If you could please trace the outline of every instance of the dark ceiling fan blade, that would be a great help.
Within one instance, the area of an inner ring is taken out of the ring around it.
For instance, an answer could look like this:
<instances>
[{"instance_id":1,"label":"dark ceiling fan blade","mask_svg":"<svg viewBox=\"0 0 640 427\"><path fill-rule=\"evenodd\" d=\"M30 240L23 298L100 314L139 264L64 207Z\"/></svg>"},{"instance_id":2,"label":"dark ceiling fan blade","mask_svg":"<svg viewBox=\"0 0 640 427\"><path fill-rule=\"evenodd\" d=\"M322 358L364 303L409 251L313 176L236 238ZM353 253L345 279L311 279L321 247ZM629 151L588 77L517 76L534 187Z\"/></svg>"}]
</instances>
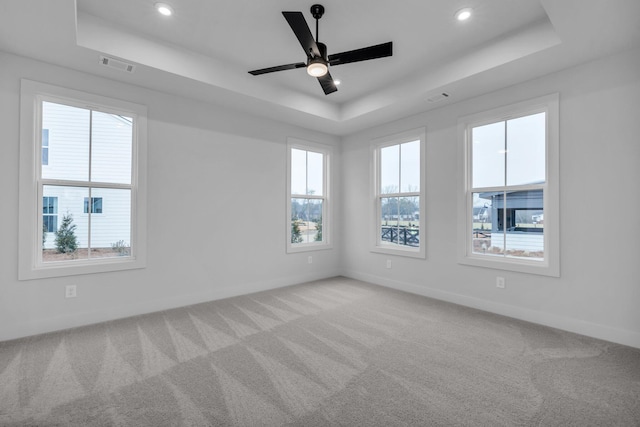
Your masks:
<instances>
[{"instance_id":1,"label":"dark ceiling fan blade","mask_svg":"<svg viewBox=\"0 0 640 427\"><path fill-rule=\"evenodd\" d=\"M392 54L392 42L389 42L381 44L367 47L350 51L333 54L328 56L328 61L331 66L355 62L368 60L391 56Z\"/></svg>"},{"instance_id":2,"label":"dark ceiling fan blade","mask_svg":"<svg viewBox=\"0 0 640 427\"><path fill-rule=\"evenodd\" d=\"M283 11L282 13L292 29L304 50L307 57L317 57L321 56L320 51L303 15L302 12L291 12Z\"/></svg>"},{"instance_id":3,"label":"dark ceiling fan blade","mask_svg":"<svg viewBox=\"0 0 640 427\"><path fill-rule=\"evenodd\" d=\"M338 90L336 85L335 84L331 75L328 71L325 75L317 78L326 96L327 95L336 91Z\"/></svg>"},{"instance_id":4,"label":"dark ceiling fan blade","mask_svg":"<svg viewBox=\"0 0 640 427\"><path fill-rule=\"evenodd\" d=\"M301 68L306 67L306 63L293 63L289 64L260 69L258 70L249 71L249 73L255 76L268 73L280 71Z\"/></svg>"}]
</instances>

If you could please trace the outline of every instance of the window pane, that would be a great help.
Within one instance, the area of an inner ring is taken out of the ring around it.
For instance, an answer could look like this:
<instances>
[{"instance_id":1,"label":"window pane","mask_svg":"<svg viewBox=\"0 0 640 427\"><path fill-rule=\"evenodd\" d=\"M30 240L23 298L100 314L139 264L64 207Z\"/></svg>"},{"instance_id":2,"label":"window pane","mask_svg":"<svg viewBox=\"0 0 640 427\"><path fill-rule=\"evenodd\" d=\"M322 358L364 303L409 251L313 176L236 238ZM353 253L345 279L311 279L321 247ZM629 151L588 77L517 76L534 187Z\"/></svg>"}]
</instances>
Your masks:
<instances>
[{"instance_id":1,"label":"window pane","mask_svg":"<svg viewBox=\"0 0 640 427\"><path fill-rule=\"evenodd\" d=\"M472 222L472 249L473 253L488 254L499 254L503 253L504 242L502 233L497 230L497 225L493 226L493 219L497 219L493 206L493 201L496 195L503 194L496 192L490 193L473 193ZM495 228L495 234L492 232Z\"/></svg>"},{"instance_id":2,"label":"window pane","mask_svg":"<svg viewBox=\"0 0 640 427\"><path fill-rule=\"evenodd\" d=\"M92 194L94 213L91 217L91 247L90 258L96 258L126 256L130 255L131 231L131 191L127 189L97 189L93 188Z\"/></svg>"},{"instance_id":3,"label":"window pane","mask_svg":"<svg viewBox=\"0 0 640 427\"><path fill-rule=\"evenodd\" d=\"M400 192L416 192L420 191L420 141L418 140L412 142L401 144L400 148L401 152L401 176L400 178L401 186Z\"/></svg>"},{"instance_id":4,"label":"window pane","mask_svg":"<svg viewBox=\"0 0 640 427\"><path fill-rule=\"evenodd\" d=\"M306 151L295 149L291 149L291 193L296 194L303 195L307 194L307 187L306 178L307 172L306 161Z\"/></svg>"},{"instance_id":5,"label":"window pane","mask_svg":"<svg viewBox=\"0 0 640 427\"><path fill-rule=\"evenodd\" d=\"M132 118L122 116L93 111L92 116L91 169L91 180L97 182L105 182L125 184L131 184L132 139L133 135Z\"/></svg>"},{"instance_id":6,"label":"window pane","mask_svg":"<svg viewBox=\"0 0 640 427\"><path fill-rule=\"evenodd\" d=\"M386 197L380 198L381 225L380 236L380 240L382 244L389 244L406 246L410 246L416 248L420 246L420 233L419 222L420 216L419 205L419 196L413 197Z\"/></svg>"},{"instance_id":7,"label":"window pane","mask_svg":"<svg viewBox=\"0 0 640 427\"><path fill-rule=\"evenodd\" d=\"M399 180L400 176L399 172L400 150L400 145L392 145L394 146L385 147L380 150L380 193L383 194L395 193L399 192Z\"/></svg>"},{"instance_id":8,"label":"window pane","mask_svg":"<svg viewBox=\"0 0 640 427\"><path fill-rule=\"evenodd\" d=\"M398 244L408 246L419 247L420 238L419 219L420 214L419 207L419 196L413 197L404 197L399 199L398 243Z\"/></svg>"},{"instance_id":9,"label":"window pane","mask_svg":"<svg viewBox=\"0 0 640 427\"><path fill-rule=\"evenodd\" d=\"M386 197L380 199L381 225L381 243L392 243L397 244L398 240L398 234L399 216L398 212L399 206L399 198L395 197Z\"/></svg>"},{"instance_id":10,"label":"window pane","mask_svg":"<svg viewBox=\"0 0 640 427\"><path fill-rule=\"evenodd\" d=\"M131 191L127 189L92 189L92 204L89 204L88 188L57 186L44 186L43 190L46 195L43 199L51 205L51 200L56 200L56 208L60 213L56 215L43 215L47 217L54 217L58 224L57 233L48 233L44 235L43 260L45 262L124 256L130 255L131 231ZM90 215L82 209L92 207ZM43 205L43 210L51 210L47 205ZM46 219L45 225L52 220ZM108 205L108 209L102 208Z\"/></svg>"},{"instance_id":11,"label":"window pane","mask_svg":"<svg viewBox=\"0 0 640 427\"><path fill-rule=\"evenodd\" d=\"M323 235L323 217L322 212L323 210L322 205L322 201L320 200L315 200L315 201L320 203L319 210L320 210L320 214L315 219L315 228L314 239L312 239L316 242L321 242L325 241L325 239Z\"/></svg>"},{"instance_id":12,"label":"window pane","mask_svg":"<svg viewBox=\"0 0 640 427\"><path fill-rule=\"evenodd\" d=\"M505 138L504 121L491 124L472 128L472 187L476 188L502 186L505 184Z\"/></svg>"},{"instance_id":13,"label":"window pane","mask_svg":"<svg viewBox=\"0 0 640 427\"><path fill-rule=\"evenodd\" d=\"M311 151L307 151L307 190L306 194L311 195L323 195L323 154Z\"/></svg>"},{"instance_id":14,"label":"window pane","mask_svg":"<svg viewBox=\"0 0 640 427\"><path fill-rule=\"evenodd\" d=\"M102 198L96 197L92 197L91 200L91 213L96 213L101 214L102 212ZM85 214L89 212L89 198L85 198L84 201L84 212Z\"/></svg>"},{"instance_id":15,"label":"window pane","mask_svg":"<svg viewBox=\"0 0 640 427\"><path fill-rule=\"evenodd\" d=\"M293 244L302 243L302 232L301 228L303 220L303 217L306 217L306 212L304 206L305 199L299 199L291 198L291 243Z\"/></svg>"},{"instance_id":16,"label":"window pane","mask_svg":"<svg viewBox=\"0 0 640 427\"><path fill-rule=\"evenodd\" d=\"M512 192L506 193L505 226L506 246L505 255L513 257L524 257L530 259L544 259L544 220L543 197L543 190L535 190Z\"/></svg>"},{"instance_id":17,"label":"window pane","mask_svg":"<svg viewBox=\"0 0 640 427\"><path fill-rule=\"evenodd\" d=\"M521 185L537 183L541 183L545 181L545 162L546 116L544 112L507 121L507 185Z\"/></svg>"},{"instance_id":18,"label":"window pane","mask_svg":"<svg viewBox=\"0 0 640 427\"><path fill-rule=\"evenodd\" d=\"M306 222L306 233L305 242L322 242L322 200L314 199L306 199L307 207L307 216L308 220Z\"/></svg>"},{"instance_id":19,"label":"window pane","mask_svg":"<svg viewBox=\"0 0 640 427\"><path fill-rule=\"evenodd\" d=\"M42 129L42 135L41 142L42 146L41 161L42 165L48 165L49 143L48 138L49 140L49 133L48 129Z\"/></svg>"},{"instance_id":20,"label":"window pane","mask_svg":"<svg viewBox=\"0 0 640 427\"><path fill-rule=\"evenodd\" d=\"M47 165L42 165L42 177L46 179L58 179L87 181L89 176L89 137L90 111L85 109L47 102L43 102L42 123L42 128L48 130L48 143L49 151L47 157Z\"/></svg>"},{"instance_id":21,"label":"window pane","mask_svg":"<svg viewBox=\"0 0 640 427\"><path fill-rule=\"evenodd\" d=\"M83 203L88 194L88 188L44 185L43 190L44 199L57 199L57 228L55 232L46 234L42 256L43 262L50 262L83 259L88 259L88 215L83 214Z\"/></svg>"},{"instance_id":22,"label":"window pane","mask_svg":"<svg viewBox=\"0 0 640 427\"><path fill-rule=\"evenodd\" d=\"M292 213L291 222L291 244L304 243L319 242L323 241L322 228L323 204L322 200L297 198L292 198L291 203L291 209Z\"/></svg>"},{"instance_id":23,"label":"window pane","mask_svg":"<svg viewBox=\"0 0 640 427\"><path fill-rule=\"evenodd\" d=\"M307 199L293 198L291 200L291 220L301 219L301 220L306 218L305 201Z\"/></svg>"}]
</instances>

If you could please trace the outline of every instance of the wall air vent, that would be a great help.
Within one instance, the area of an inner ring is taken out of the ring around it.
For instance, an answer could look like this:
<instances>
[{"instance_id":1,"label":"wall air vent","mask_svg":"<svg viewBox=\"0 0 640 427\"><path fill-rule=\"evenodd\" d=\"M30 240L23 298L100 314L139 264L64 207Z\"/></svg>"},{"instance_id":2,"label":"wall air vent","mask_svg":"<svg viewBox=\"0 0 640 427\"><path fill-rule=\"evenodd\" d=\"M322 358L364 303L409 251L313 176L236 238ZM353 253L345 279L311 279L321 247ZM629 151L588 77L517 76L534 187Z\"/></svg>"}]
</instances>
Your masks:
<instances>
[{"instance_id":1,"label":"wall air vent","mask_svg":"<svg viewBox=\"0 0 640 427\"><path fill-rule=\"evenodd\" d=\"M435 95L427 99L429 101L427 102L434 103L439 102L449 97L449 94L445 92L442 92L442 93Z\"/></svg>"},{"instance_id":2,"label":"wall air vent","mask_svg":"<svg viewBox=\"0 0 640 427\"><path fill-rule=\"evenodd\" d=\"M135 72L135 65L116 59L104 56L100 56L100 64L107 67L126 72L131 73Z\"/></svg>"}]
</instances>

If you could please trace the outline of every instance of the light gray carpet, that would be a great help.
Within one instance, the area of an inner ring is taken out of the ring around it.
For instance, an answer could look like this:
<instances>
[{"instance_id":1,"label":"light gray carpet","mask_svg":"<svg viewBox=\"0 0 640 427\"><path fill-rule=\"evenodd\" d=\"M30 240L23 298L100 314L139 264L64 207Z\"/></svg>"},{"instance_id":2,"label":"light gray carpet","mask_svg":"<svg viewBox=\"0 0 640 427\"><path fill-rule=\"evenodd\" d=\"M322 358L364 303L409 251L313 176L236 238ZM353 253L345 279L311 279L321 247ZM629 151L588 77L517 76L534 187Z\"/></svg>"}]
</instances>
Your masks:
<instances>
[{"instance_id":1,"label":"light gray carpet","mask_svg":"<svg viewBox=\"0 0 640 427\"><path fill-rule=\"evenodd\" d=\"M0 343L0 425L154 426L263 425L323 426L328 425L359 426L451 425L467 426L640 426L640 350L617 345L343 278L337 278L8 342Z\"/></svg>"}]
</instances>

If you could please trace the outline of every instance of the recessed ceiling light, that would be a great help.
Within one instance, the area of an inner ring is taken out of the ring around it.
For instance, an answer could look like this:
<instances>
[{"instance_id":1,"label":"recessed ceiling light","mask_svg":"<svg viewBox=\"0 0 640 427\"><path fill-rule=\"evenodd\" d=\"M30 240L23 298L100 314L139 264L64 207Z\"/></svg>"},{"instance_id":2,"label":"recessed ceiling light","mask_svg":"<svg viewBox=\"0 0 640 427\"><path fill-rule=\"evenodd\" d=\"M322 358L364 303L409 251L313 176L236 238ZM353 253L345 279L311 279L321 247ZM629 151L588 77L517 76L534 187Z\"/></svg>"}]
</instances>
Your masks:
<instances>
[{"instance_id":1,"label":"recessed ceiling light","mask_svg":"<svg viewBox=\"0 0 640 427\"><path fill-rule=\"evenodd\" d=\"M172 7L167 4L163 3L156 3L155 6L156 10L161 14L165 16L170 16L174 13Z\"/></svg>"},{"instance_id":2,"label":"recessed ceiling light","mask_svg":"<svg viewBox=\"0 0 640 427\"><path fill-rule=\"evenodd\" d=\"M456 12L455 16L457 20L461 21L465 21L469 19L471 17L472 13L472 9L470 8L464 8Z\"/></svg>"},{"instance_id":3,"label":"recessed ceiling light","mask_svg":"<svg viewBox=\"0 0 640 427\"><path fill-rule=\"evenodd\" d=\"M338 86L341 84L341 80L337 79L334 79L334 83L337 87Z\"/></svg>"}]
</instances>

